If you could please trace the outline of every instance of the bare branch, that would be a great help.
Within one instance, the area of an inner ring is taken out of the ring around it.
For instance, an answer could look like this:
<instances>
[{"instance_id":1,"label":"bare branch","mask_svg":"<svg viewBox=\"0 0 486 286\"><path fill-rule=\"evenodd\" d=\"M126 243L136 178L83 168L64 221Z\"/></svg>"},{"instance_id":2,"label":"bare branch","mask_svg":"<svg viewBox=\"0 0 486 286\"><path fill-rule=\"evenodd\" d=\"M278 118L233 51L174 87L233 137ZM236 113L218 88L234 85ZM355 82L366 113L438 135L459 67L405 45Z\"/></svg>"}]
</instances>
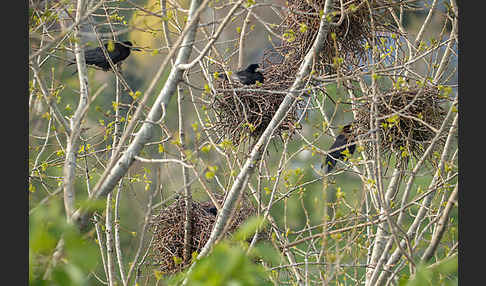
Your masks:
<instances>
[{"instance_id":1,"label":"bare branch","mask_svg":"<svg viewBox=\"0 0 486 286\"><path fill-rule=\"evenodd\" d=\"M199 14L202 11L200 6L201 4L199 0L192 0L191 7L186 29L188 34L183 37L182 47L179 51L174 67L171 71L167 80L164 86L151 109L147 118L147 122L144 123L135 137L123 155L117 160L115 155L94 189L93 194L90 198L97 198L105 195L112 191L114 186L126 172L146 143L148 143L152 137L151 132L154 124L148 122L157 122L161 118L162 106L166 107L182 76L183 70L177 68L178 65L187 61L191 53L192 49L190 43L194 42ZM147 98L147 92L129 126L120 140L119 148L123 144L124 140L131 130L130 125L134 126L138 113L141 112L144 102ZM80 208L76 213L76 221L81 226L86 225L86 213ZM182 40L182 34L171 51L174 52ZM162 65L164 67L171 57L170 53ZM205 0L206 5L209 0Z\"/></svg>"},{"instance_id":2,"label":"bare branch","mask_svg":"<svg viewBox=\"0 0 486 286\"><path fill-rule=\"evenodd\" d=\"M64 177L64 203L66 211L67 220L71 222L71 217L74 212L75 192L74 188L75 174L75 169L77 150L81 128L81 123L83 119L88 105L89 99L89 89L86 64L84 53L80 43L83 42L80 34L79 33L79 28L75 28L75 36L78 41L75 42L75 56L77 64L79 83L80 81L80 96L77 108L73 116L70 120L70 128L71 132L68 137L66 148L66 157L63 171ZM86 3L82 0L77 1L76 16L76 22L81 22L81 18L86 8Z\"/></svg>"},{"instance_id":3,"label":"bare branch","mask_svg":"<svg viewBox=\"0 0 486 286\"><path fill-rule=\"evenodd\" d=\"M304 78L309 74L312 61L314 57L320 50L328 31L329 25L326 20L326 16L329 11L331 1L327 0L323 16L321 20L318 34L312 48L307 54L300 68L295 81L267 127L259 139L254 146L249 156L228 193L222 209L218 214L213 230L208 240L198 256L199 259L207 255L218 237L219 237L227 222L237 199L247 183L254 170L255 166L260 159L262 148L267 145L273 132L278 126L280 122L285 116L288 111L290 106L294 104L296 100L295 90L300 89L303 83ZM186 278L185 283L188 283Z\"/></svg>"},{"instance_id":4,"label":"bare branch","mask_svg":"<svg viewBox=\"0 0 486 286\"><path fill-rule=\"evenodd\" d=\"M457 201L458 191L458 184L456 184L455 187L448 200L446 206L438 223L430 244L429 245L420 259L424 262L428 261L432 257L436 250L440 241L441 241L443 235L447 227L447 220L448 222L450 212L452 208Z\"/></svg>"}]
</instances>

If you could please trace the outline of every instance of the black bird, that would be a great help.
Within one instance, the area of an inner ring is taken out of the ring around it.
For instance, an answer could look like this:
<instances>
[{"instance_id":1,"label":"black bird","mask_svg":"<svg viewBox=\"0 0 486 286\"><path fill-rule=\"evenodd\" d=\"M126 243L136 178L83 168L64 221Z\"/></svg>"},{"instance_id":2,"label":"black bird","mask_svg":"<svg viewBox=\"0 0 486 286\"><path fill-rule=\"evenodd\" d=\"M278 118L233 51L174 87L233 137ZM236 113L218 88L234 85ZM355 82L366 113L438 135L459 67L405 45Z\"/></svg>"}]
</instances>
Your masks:
<instances>
[{"instance_id":1,"label":"black bird","mask_svg":"<svg viewBox=\"0 0 486 286\"><path fill-rule=\"evenodd\" d=\"M327 168L326 173L328 173L335 167L336 163L336 159L342 160L347 157L342 152L348 149L350 156L354 153L356 146L355 144L346 147L338 148L344 146L349 143L352 131L351 130L351 124L347 124L349 125L344 126L340 134L336 137L335 141L330 148L330 150L340 148L334 151L333 151L327 155L326 159L325 164Z\"/></svg>"},{"instance_id":2,"label":"black bird","mask_svg":"<svg viewBox=\"0 0 486 286\"><path fill-rule=\"evenodd\" d=\"M245 70L239 71L232 75L232 79L235 80L240 81L242 84L247 85L255 84L257 80L261 83L264 83L264 79L263 75L260 71L256 71L259 69L259 64L250 64Z\"/></svg>"},{"instance_id":3,"label":"black bird","mask_svg":"<svg viewBox=\"0 0 486 286\"><path fill-rule=\"evenodd\" d=\"M108 43L104 44L110 58L115 65L120 62L124 60L129 56L132 49L140 52L140 49L132 48L133 44L129 41L125 41L121 43L115 43L112 52L108 48ZM94 48L85 50L85 59L87 65L94 65L99 67L105 71L108 71L110 68L110 64L105 56L101 47ZM68 65L76 63L74 58Z\"/></svg>"},{"instance_id":4,"label":"black bird","mask_svg":"<svg viewBox=\"0 0 486 286\"><path fill-rule=\"evenodd\" d=\"M208 212L214 215L215 217L217 214L217 208L216 207L212 207L208 209Z\"/></svg>"},{"instance_id":5,"label":"black bird","mask_svg":"<svg viewBox=\"0 0 486 286\"><path fill-rule=\"evenodd\" d=\"M259 64L250 64L246 69L239 71L236 72L231 75L232 80L238 81L245 85L249 85L254 84L258 81L258 82L263 83L264 81L264 77L259 68ZM218 78L223 78L221 79L227 80L227 78L224 72L218 72Z\"/></svg>"}]
</instances>

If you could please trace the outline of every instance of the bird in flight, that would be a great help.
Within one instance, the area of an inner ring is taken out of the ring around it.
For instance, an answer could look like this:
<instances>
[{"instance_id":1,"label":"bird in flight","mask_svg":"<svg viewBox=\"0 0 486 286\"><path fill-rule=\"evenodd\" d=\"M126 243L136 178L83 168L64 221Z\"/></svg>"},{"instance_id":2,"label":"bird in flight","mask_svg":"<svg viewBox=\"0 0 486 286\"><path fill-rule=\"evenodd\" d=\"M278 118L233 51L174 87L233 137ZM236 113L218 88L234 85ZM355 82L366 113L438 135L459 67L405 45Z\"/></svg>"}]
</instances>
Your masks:
<instances>
[{"instance_id":1,"label":"bird in flight","mask_svg":"<svg viewBox=\"0 0 486 286\"><path fill-rule=\"evenodd\" d=\"M231 75L232 80L238 81L239 82L245 85L249 85L254 84L258 81L258 82L263 83L264 81L264 77L259 66L259 64L250 64L246 69L239 71L236 72ZM224 72L219 72L217 77L222 79L227 80L227 78Z\"/></svg>"},{"instance_id":2,"label":"bird in flight","mask_svg":"<svg viewBox=\"0 0 486 286\"><path fill-rule=\"evenodd\" d=\"M110 58L115 65L120 62L126 59L130 54L131 50L141 51L140 49L132 47L132 43L129 41L120 42L115 43L113 48L110 52L109 43L104 44ZM85 60L87 65L94 65L100 67L103 71L107 71L111 68L109 63L103 52L102 47L98 47L85 50ZM75 64L75 58L67 65Z\"/></svg>"},{"instance_id":3,"label":"bird in flight","mask_svg":"<svg viewBox=\"0 0 486 286\"><path fill-rule=\"evenodd\" d=\"M344 146L348 144L351 138L352 131L351 129L353 125L349 124L344 126L340 134L336 138L334 142L331 146L329 150L335 150L328 154L326 158L325 165L327 167L326 173L328 173L335 167L337 159L342 160L346 159L348 155L347 154L351 155L355 152L356 145L354 144L344 147ZM345 151L348 150L348 152Z\"/></svg>"}]
</instances>

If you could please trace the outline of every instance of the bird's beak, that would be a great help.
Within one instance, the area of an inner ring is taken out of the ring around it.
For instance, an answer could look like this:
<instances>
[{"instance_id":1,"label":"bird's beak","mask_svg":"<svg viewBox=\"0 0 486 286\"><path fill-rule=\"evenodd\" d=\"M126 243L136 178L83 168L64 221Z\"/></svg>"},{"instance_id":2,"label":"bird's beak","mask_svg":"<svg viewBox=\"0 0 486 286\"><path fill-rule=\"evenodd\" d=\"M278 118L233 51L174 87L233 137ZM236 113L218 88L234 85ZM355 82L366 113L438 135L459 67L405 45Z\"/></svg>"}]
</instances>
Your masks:
<instances>
[{"instance_id":1,"label":"bird's beak","mask_svg":"<svg viewBox=\"0 0 486 286\"><path fill-rule=\"evenodd\" d=\"M132 50L137 51L141 51L141 49L137 48L131 48Z\"/></svg>"},{"instance_id":2,"label":"bird's beak","mask_svg":"<svg viewBox=\"0 0 486 286\"><path fill-rule=\"evenodd\" d=\"M254 71L257 72L263 72L264 71L263 68L259 67Z\"/></svg>"}]
</instances>

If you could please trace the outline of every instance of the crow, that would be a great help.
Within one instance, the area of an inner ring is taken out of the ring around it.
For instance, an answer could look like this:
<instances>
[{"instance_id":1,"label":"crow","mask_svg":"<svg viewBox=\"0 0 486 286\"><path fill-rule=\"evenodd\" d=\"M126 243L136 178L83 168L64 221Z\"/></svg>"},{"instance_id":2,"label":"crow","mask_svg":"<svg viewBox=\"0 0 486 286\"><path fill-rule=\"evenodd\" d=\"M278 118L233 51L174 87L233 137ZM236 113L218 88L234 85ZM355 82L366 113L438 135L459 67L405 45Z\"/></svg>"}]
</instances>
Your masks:
<instances>
[{"instance_id":1,"label":"crow","mask_svg":"<svg viewBox=\"0 0 486 286\"><path fill-rule=\"evenodd\" d=\"M351 130L351 124L347 124L349 125L344 126L340 134L336 137L335 142L331 145L330 150L337 149L327 155L326 159L325 164L327 168L326 173L328 173L335 167L336 163L336 159L342 160L348 157L342 152L348 149L350 156L354 153L356 146L355 144L346 147L338 148L344 146L349 143L352 131ZM325 165L321 166L322 167Z\"/></svg>"},{"instance_id":2,"label":"crow","mask_svg":"<svg viewBox=\"0 0 486 286\"><path fill-rule=\"evenodd\" d=\"M246 69L233 73L231 76L232 79L241 83L245 85L249 85L254 84L257 82L264 83L264 77L259 68L259 64L250 64ZM224 72L218 72L218 78L223 78L221 79L227 80L227 78Z\"/></svg>"},{"instance_id":3,"label":"crow","mask_svg":"<svg viewBox=\"0 0 486 286\"><path fill-rule=\"evenodd\" d=\"M132 48L133 44L129 41L125 41L121 43L115 43L112 52L108 48L108 43L104 44L110 58L115 65L120 62L126 59L130 54L131 50L141 51L140 49ZM109 63L103 52L102 47L98 47L94 48L85 50L85 60L87 65L94 65L100 67L103 71L107 72L111 68ZM76 64L75 59L72 59L68 65Z\"/></svg>"},{"instance_id":4,"label":"crow","mask_svg":"<svg viewBox=\"0 0 486 286\"><path fill-rule=\"evenodd\" d=\"M245 70L239 71L232 75L232 79L240 82L245 85L248 85L255 84L258 80L260 83L264 83L264 79L263 75L260 71L256 71L259 69L259 64L250 64Z\"/></svg>"}]
</instances>

